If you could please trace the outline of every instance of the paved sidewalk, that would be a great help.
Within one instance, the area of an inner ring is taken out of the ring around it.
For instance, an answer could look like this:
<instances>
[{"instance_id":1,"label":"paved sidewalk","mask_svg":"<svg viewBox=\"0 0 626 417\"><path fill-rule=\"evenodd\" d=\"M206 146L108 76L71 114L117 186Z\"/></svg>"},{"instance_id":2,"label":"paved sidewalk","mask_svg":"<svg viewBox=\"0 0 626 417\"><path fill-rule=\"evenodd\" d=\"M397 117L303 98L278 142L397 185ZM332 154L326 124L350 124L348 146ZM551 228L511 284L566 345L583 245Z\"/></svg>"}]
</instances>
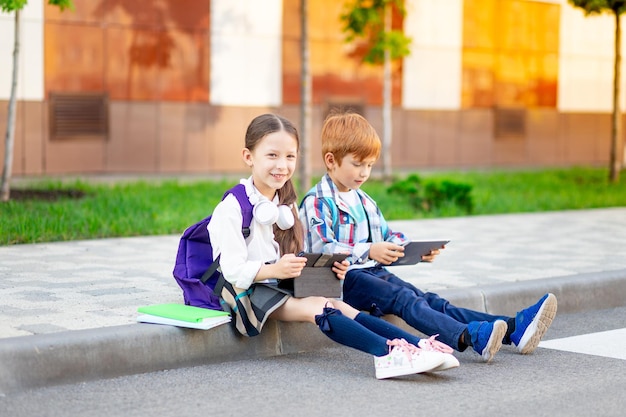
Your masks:
<instances>
[{"instance_id":1,"label":"paved sidewalk","mask_svg":"<svg viewBox=\"0 0 626 417\"><path fill-rule=\"evenodd\" d=\"M235 359L252 355L267 355L306 350L317 336L297 325L271 324L277 329L275 334L270 329L260 338L239 339L227 325L205 332L135 323L137 306L182 301L181 292L171 275L179 236L155 236L0 247L0 391L134 372L142 372L212 359ZM550 290L558 296L560 312L623 305L626 295L626 208L603 209L391 222L392 227L415 239L451 239L450 243L434 263L407 267L394 267L394 272L424 290L436 291L458 304L499 314L511 314ZM85 350L97 356L75 364L66 363L64 368L47 371L52 363L75 362ZM141 364L128 363L137 357L136 349L155 348L155 340L160 351L144 357ZM123 369L117 369L105 360L100 366L111 372L95 369L102 360L98 353L112 360L125 360ZM290 331L307 333L298 343L287 338ZM214 350L237 344L225 358ZM22 369L35 360L31 378ZM181 343L193 351L181 351Z\"/></svg>"}]
</instances>

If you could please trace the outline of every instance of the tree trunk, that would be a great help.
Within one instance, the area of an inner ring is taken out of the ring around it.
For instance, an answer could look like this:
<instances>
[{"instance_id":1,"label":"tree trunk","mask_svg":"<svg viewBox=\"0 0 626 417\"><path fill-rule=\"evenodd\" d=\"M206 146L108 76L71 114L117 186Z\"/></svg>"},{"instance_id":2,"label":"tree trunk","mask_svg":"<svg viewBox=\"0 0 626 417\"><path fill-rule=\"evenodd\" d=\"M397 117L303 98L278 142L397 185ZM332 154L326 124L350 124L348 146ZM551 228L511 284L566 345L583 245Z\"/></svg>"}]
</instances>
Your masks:
<instances>
[{"instance_id":1,"label":"tree trunk","mask_svg":"<svg viewBox=\"0 0 626 417\"><path fill-rule=\"evenodd\" d=\"M15 14L14 41L13 61L11 90L8 111L8 118L5 142L5 153L4 164L2 174L2 181L0 187L0 201L4 202L9 201L10 195L10 185L12 173L13 152L15 131L16 109L16 101L18 72L19 50L20 43L19 40L20 28L19 24L20 18L20 11L16 9Z\"/></svg>"},{"instance_id":2,"label":"tree trunk","mask_svg":"<svg viewBox=\"0 0 626 417\"><path fill-rule=\"evenodd\" d=\"M311 157L310 153L311 145L312 115L311 117L312 97L312 83L310 69L310 54L308 38L308 0L301 0L301 40L300 44L301 50L301 91L300 104L301 110L300 114L301 118L300 123L300 193L305 194L308 190L311 183Z\"/></svg>"},{"instance_id":3,"label":"tree trunk","mask_svg":"<svg viewBox=\"0 0 626 417\"><path fill-rule=\"evenodd\" d=\"M609 181L613 183L618 183L622 164L623 155L619 155L618 149L622 139L622 118L620 106L621 51L621 37L620 14L615 10L615 46L614 69L613 96L613 109L611 135Z\"/></svg>"},{"instance_id":4,"label":"tree trunk","mask_svg":"<svg viewBox=\"0 0 626 417\"><path fill-rule=\"evenodd\" d=\"M392 162L391 153L392 131L392 118L391 114L392 100L392 83L391 64L390 51L387 46L384 51L384 60L383 67L384 71L383 88L383 109L382 113L383 131L382 149L383 163L383 175L385 180L390 180L392 176ZM391 4L387 2L384 9L384 29L385 33L391 32Z\"/></svg>"}]
</instances>

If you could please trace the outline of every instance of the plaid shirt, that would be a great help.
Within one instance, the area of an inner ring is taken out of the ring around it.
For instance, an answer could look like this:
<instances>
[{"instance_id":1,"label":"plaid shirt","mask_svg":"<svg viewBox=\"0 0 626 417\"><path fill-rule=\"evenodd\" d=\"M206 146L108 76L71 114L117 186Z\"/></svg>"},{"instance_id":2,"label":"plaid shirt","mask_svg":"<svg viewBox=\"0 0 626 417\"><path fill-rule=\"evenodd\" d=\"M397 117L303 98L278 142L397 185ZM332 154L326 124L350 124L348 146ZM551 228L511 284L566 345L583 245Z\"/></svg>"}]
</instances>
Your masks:
<instances>
[{"instance_id":1,"label":"plaid shirt","mask_svg":"<svg viewBox=\"0 0 626 417\"><path fill-rule=\"evenodd\" d=\"M309 252L322 253L352 253L348 260L353 264L360 264L367 261L371 244L377 242L388 241L399 244L407 241L406 237L401 233L391 231L381 212L373 199L361 190L355 190L366 214L366 219L358 223L352 214L350 206L340 197L338 189L327 173L305 196L300 205L299 216L306 228L305 243L305 250ZM369 237L355 242L357 236L366 234L357 232L364 228L369 230Z\"/></svg>"}]
</instances>

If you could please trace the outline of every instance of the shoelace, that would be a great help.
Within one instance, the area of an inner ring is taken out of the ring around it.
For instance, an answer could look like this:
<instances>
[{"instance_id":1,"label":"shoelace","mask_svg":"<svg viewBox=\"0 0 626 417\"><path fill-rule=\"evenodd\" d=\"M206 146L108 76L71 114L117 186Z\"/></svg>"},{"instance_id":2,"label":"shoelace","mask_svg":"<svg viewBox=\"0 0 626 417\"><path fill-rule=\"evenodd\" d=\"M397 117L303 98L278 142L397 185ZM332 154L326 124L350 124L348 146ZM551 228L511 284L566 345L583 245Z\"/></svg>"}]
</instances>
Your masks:
<instances>
[{"instance_id":1,"label":"shoelace","mask_svg":"<svg viewBox=\"0 0 626 417\"><path fill-rule=\"evenodd\" d=\"M389 347L389 353L394 347L398 347L402 349L399 349L404 352L411 363L414 354L419 354L420 350L419 348L405 340L406 339L402 338L398 339L388 340L386 342Z\"/></svg>"},{"instance_id":2,"label":"shoelace","mask_svg":"<svg viewBox=\"0 0 626 417\"><path fill-rule=\"evenodd\" d=\"M421 339L419 343L419 347L425 350L429 351L433 351L447 353L452 353L453 349L447 345L434 339L440 334L436 334L426 339Z\"/></svg>"}]
</instances>

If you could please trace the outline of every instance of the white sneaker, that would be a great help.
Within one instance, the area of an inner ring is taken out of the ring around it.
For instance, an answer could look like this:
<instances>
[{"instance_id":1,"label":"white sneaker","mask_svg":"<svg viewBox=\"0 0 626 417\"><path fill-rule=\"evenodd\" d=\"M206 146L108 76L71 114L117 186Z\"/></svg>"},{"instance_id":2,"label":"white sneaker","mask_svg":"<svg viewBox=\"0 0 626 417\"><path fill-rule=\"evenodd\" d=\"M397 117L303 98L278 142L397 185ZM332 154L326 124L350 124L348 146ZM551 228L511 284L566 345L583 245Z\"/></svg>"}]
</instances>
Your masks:
<instances>
[{"instance_id":1,"label":"white sneaker","mask_svg":"<svg viewBox=\"0 0 626 417\"><path fill-rule=\"evenodd\" d=\"M445 355L438 352L428 352L407 343L406 345L395 345L387 355L374 358L377 379L382 379L425 372L432 370L443 364L445 360Z\"/></svg>"},{"instance_id":2,"label":"white sneaker","mask_svg":"<svg viewBox=\"0 0 626 417\"><path fill-rule=\"evenodd\" d=\"M432 352L436 352L442 354L445 358L443 363L437 367L431 370L431 372L435 372L447 370L453 368L461 366L458 359L452 355L453 349L447 345L443 343L436 340L438 333L426 339L421 339L418 345L421 349L427 351Z\"/></svg>"},{"instance_id":3,"label":"white sneaker","mask_svg":"<svg viewBox=\"0 0 626 417\"><path fill-rule=\"evenodd\" d=\"M441 353L445 358L443 363L437 367L431 370L430 372L436 372L443 371L454 368L461 366L457 358L451 354L447 353Z\"/></svg>"}]
</instances>

